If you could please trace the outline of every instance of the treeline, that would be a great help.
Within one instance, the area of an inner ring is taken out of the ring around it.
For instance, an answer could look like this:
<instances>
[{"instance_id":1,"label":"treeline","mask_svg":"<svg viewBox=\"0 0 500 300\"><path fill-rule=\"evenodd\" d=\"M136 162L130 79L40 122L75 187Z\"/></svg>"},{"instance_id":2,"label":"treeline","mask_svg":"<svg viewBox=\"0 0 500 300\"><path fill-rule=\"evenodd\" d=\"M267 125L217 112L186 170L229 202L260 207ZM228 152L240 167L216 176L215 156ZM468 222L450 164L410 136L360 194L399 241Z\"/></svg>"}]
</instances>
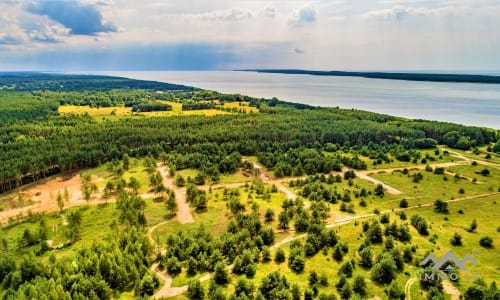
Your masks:
<instances>
[{"instance_id":1,"label":"treeline","mask_svg":"<svg viewBox=\"0 0 500 300\"><path fill-rule=\"evenodd\" d=\"M133 105L132 107L132 111L135 112L142 112L161 111L170 111L172 110L172 106L167 104L155 101L148 101L146 102L141 102Z\"/></svg>"},{"instance_id":2,"label":"treeline","mask_svg":"<svg viewBox=\"0 0 500 300\"><path fill-rule=\"evenodd\" d=\"M17 91L36 91L40 90L61 91L106 91L116 89L128 89L163 90L194 90L193 87L153 81L137 80L119 77L110 76L88 75L49 74L45 73L5 72L7 73L0 73L0 88Z\"/></svg>"},{"instance_id":3,"label":"treeline","mask_svg":"<svg viewBox=\"0 0 500 300\"><path fill-rule=\"evenodd\" d=\"M182 105L182 110L185 111L192 110L196 110L211 109L215 108L215 105L213 103L207 102L203 102L187 101L189 102L184 102Z\"/></svg>"},{"instance_id":4,"label":"treeline","mask_svg":"<svg viewBox=\"0 0 500 300\"><path fill-rule=\"evenodd\" d=\"M309 70L287 69L263 69L254 71L265 73L299 74L323 76L343 76L358 77L380 79L389 79L396 80L417 81L442 82L484 83L495 84L500 84L500 76L488 75L462 74L447 74L425 73L414 73L392 72L364 72L342 71L317 71Z\"/></svg>"},{"instance_id":5,"label":"treeline","mask_svg":"<svg viewBox=\"0 0 500 300\"><path fill-rule=\"evenodd\" d=\"M337 163L322 156L318 151L327 147L362 147L366 145L400 145L402 149L414 147L414 141L427 137L428 133L415 127L415 122L401 123L397 125L369 120L359 120L350 116L351 112L337 109L299 110L291 108L267 108L264 113L253 115L234 115L207 117L202 116L158 118L130 119L99 123L87 116L54 117L42 122L1 126L0 143L0 191L7 191L31 180L38 180L55 169L64 172L95 166L114 159L121 159L122 155L144 156L150 153L157 158L162 152L191 155L189 166L202 165L207 160L217 164L218 171L231 172L232 168L218 166L229 154L237 152L242 155L257 155L268 167L279 167L278 162L285 162L294 168L299 161L306 174L316 171L321 172L331 170ZM444 123L430 122L425 126L429 131L432 127L433 137L440 142L449 130L458 131L474 144L495 142L495 133L489 130ZM355 168L364 169L362 161L352 158L340 161ZM309 148L318 150L310 152ZM284 171L284 176L290 172Z\"/></svg>"}]
</instances>

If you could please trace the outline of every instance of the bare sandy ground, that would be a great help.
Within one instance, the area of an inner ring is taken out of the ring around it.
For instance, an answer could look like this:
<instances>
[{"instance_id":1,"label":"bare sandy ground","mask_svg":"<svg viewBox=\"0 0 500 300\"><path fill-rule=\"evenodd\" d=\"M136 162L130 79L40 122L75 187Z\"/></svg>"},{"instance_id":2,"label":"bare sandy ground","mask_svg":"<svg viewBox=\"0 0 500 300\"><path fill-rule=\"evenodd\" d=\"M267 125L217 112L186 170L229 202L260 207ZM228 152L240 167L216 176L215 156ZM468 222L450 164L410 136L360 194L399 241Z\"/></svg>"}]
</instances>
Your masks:
<instances>
[{"instance_id":1,"label":"bare sandy ground","mask_svg":"<svg viewBox=\"0 0 500 300\"><path fill-rule=\"evenodd\" d=\"M66 208L86 203L82 196L82 189L80 174L67 177L57 177L46 181L42 183L22 190L21 193L24 199L31 199L34 203L30 205L22 207L7 210L0 212L0 225L8 222L9 218L26 215L29 211L41 213L44 212L50 212L59 210L59 207L57 203L57 196L59 192L64 196L64 190L67 189L69 196L69 201L64 203L64 208Z\"/></svg>"}]
</instances>

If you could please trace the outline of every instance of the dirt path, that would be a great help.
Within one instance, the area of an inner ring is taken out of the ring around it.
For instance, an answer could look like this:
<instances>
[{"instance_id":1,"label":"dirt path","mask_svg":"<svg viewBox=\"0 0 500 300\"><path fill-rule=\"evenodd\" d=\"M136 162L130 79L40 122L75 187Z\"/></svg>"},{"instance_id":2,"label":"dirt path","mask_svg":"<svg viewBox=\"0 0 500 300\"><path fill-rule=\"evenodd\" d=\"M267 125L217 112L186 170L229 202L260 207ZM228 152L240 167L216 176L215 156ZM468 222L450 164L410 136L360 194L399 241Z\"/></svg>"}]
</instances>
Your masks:
<instances>
[{"instance_id":1,"label":"dirt path","mask_svg":"<svg viewBox=\"0 0 500 300\"><path fill-rule=\"evenodd\" d=\"M499 169L500 169L500 165L499 164L487 161L484 160L479 158L477 159L470 158L465 156L462 154L449 149L443 148L440 149L445 150L452 154L455 157L462 160L467 162L470 163L473 161L477 162L477 163L482 165L489 166Z\"/></svg>"},{"instance_id":2,"label":"dirt path","mask_svg":"<svg viewBox=\"0 0 500 300\"><path fill-rule=\"evenodd\" d=\"M155 293L151 298L154 299L159 299L172 297L177 296L187 291L188 286L176 287L171 287L172 281L172 279L170 275L169 275L165 272L160 272L158 269L158 263L156 263L151 266L151 270L164 280L164 284L162 288Z\"/></svg>"},{"instance_id":3,"label":"dirt path","mask_svg":"<svg viewBox=\"0 0 500 300\"><path fill-rule=\"evenodd\" d=\"M443 280L442 283L444 293L450 295L450 299L453 300L459 300L460 298L460 293L458 289L448 280Z\"/></svg>"},{"instance_id":4,"label":"dirt path","mask_svg":"<svg viewBox=\"0 0 500 300\"><path fill-rule=\"evenodd\" d=\"M261 180L265 183L268 184L275 184L279 191L280 191L284 193L288 199L293 200L297 199L297 195L291 190L286 186L285 186L283 182L291 179L292 178L280 179L271 179L271 177L264 171L265 169L263 166L255 162L252 162L254 168L259 170L260 175L259 175Z\"/></svg>"},{"instance_id":5,"label":"dirt path","mask_svg":"<svg viewBox=\"0 0 500 300\"><path fill-rule=\"evenodd\" d=\"M152 244L153 245L157 245L157 241L154 240L153 236L153 232L159 227L165 224L171 220L167 220L162 222L161 222L153 226L148 228L147 233L149 239Z\"/></svg>"},{"instance_id":6,"label":"dirt path","mask_svg":"<svg viewBox=\"0 0 500 300\"><path fill-rule=\"evenodd\" d=\"M198 188L202 190L208 191L210 188L211 186L212 190L220 189L225 189L223 188L230 189L234 189L242 187L246 184L244 183L230 183L226 184L215 184L210 186L208 185L199 186Z\"/></svg>"},{"instance_id":7,"label":"dirt path","mask_svg":"<svg viewBox=\"0 0 500 300\"><path fill-rule=\"evenodd\" d=\"M158 169L164 179L164 182L166 186L174 191L178 209L176 216L177 220L182 224L194 222L194 220L190 210L189 204L187 203L186 188L180 188L175 185L175 178L169 177L166 171L164 166L158 164Z\"/></svg>"},{"instance_id":8,"label":"dirt path","mask_svg":"<svg viewBox=\"0 0 500 300\"><path fill-rule=\"evenodd\" d=\"M416 278L410 278L406 283L404 288L405 294L405 299L407 300L411 300L411 286L416 282Z\"/></svg>"}]
</instances>

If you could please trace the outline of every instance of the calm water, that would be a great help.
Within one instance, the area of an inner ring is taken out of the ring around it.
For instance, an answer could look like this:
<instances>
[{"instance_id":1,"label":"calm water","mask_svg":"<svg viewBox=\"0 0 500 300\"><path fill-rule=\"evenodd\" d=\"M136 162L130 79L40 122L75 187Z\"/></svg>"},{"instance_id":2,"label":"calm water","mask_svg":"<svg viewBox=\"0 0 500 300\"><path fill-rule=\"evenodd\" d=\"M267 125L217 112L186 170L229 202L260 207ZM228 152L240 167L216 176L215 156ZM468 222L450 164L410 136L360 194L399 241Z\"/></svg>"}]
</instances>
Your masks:
<instances>
[{"instance_id":1,"label":"calm water","mask_svg":"<svg viewBox=\"0 0 500 300\"><path fill-rule=\"evenodd\" d=\"M251 72L214 71L114 71L101 73L138 79L158 81L188 85L218 91L224 93L238 93L256 97L263 97L267 98L276 97L282 100L329 107L354 108L410 118L446 121L470 125L483 126L500 129L500 85L475 84L467 83L442 83L405 81L359 78L353 77L337 77L302 75L266 74Z\"/></svg>"}]
</instances>

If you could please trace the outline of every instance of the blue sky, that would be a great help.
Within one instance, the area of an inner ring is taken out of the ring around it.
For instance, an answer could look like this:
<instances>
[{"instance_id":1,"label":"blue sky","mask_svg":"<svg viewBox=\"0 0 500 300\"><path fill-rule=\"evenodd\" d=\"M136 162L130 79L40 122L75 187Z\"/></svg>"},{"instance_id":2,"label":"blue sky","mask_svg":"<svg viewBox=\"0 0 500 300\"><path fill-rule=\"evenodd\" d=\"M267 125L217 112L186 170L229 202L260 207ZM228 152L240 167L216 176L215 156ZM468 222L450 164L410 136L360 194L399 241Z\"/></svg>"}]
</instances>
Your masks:
<instances>
[{"instance_id":1,"label":"blue sky","mask_svg":"<svg viewBox=\"0 0 500 300\"><path fill-rule=\"evenodd\" d=\"M106 70L194 70L260 68L290 68L356 70L425 70L500 71L500 1L482 0L438 1L398 0L258 1L142 0L105 0L51 1L37 0L15 1L0 1L0 70L40 70L63 71Z\"/></svg>"}]
</instances>

